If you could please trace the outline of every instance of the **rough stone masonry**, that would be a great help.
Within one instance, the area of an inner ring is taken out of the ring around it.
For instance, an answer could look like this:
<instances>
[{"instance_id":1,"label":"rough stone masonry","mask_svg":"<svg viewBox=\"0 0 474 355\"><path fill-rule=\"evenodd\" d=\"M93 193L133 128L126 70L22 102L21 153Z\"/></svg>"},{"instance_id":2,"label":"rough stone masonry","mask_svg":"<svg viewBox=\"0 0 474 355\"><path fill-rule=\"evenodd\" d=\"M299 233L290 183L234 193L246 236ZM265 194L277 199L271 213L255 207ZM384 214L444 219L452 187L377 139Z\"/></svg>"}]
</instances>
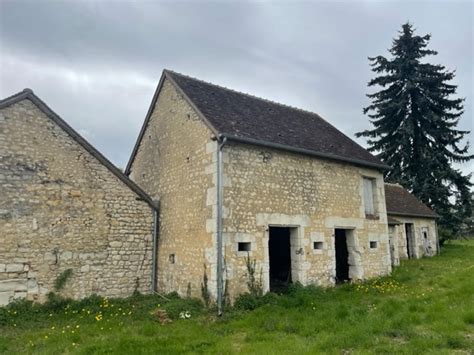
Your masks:
<instances>
[{"instance_id":1,"label":"rough stone masonry","mask_svg":"<svg viewBox=\"0 0 474 355\"><path fill-rule=\"evenodd\" d=\"M99 161L98 157L105 159L91 147L82 145L73 137L75 133L69 128L59 127L63 122L31 92L27 91L2 102L0 111L0 305L8 303L11 299L24 298L41 301L53 287L54 282L60 273L71 268L73 273L64 290L62 295L80 299L93 293L105 296L128 296L134 291L149 292L151 283L153 214L151 204L131 188L125 177L118 178L117 171Z\"/></svg>"},{"instance_id":2,"label":"rough stone masonry","mask_svg":"<svg viewBox=\"0 0 474 355\"><path fill-rule=\"evenodd\" d=\"M383 173L387 166L316 114L238 92L165 70L163 74L124 175L28 89L0 102L0 305L18 297L42 301L60 274L69 268L74 272L62 294L81 299L94 293L105 296L128 296L134 291L149 292L153 289L163 293L175 291L184 296L234 299L237 295L249 291L249 264L253 269L256 282L264 293L292 282L325 286L389 274L401 258L435 255L437 249L436 214L401 187L395 189L384 186Z\"/></svg>"},{"instance_id":3,"label":"rough stone masonry","mask_svg":"<svg viewBox=\"0 0 474 355\"><path fill-rule=\"evenodd\" d=\"M231 299L248 290L247 258L254 260L257 275L264 291L270 290L270 273L269 230L273 227L287 227L291 229L289 252L291 259L291 280L302 284L333 285L336 281L335 229L346 230L348 253L348 278L354 280L388 274L391 270L387 221L382 170L376 164L364 166L346 161L318 158L254 144L233 143L227 144L223 151L223 243L225 292ZM160 196L160 221L158 259L158 289L163 292L178 291L182 296L189 292L194 296L200 296L202 286L207 279L208 291L213 297L217 297L217 173L218 127L224 121L240 132L250 126L258 132L258 114L266 115L283 107L287 111L283 118L295 125L295 110L174 73L165 71L161 80L126 172L149 194ZM313 118L337 139L343 139L355 155L375 159L368 153L360 153L361 148L341 137L341 133L313 116L305 117L301 121L310 125ZM364 209L363 178L369 178L373 183L374 216L367 216ZM283 128L276 134L287 135L289 129ZM268 105L256 112L255 105ZM220 117L209 123L214 116ZM328 146L338 143L329 141Z\"/></svg>"}]
</instances>

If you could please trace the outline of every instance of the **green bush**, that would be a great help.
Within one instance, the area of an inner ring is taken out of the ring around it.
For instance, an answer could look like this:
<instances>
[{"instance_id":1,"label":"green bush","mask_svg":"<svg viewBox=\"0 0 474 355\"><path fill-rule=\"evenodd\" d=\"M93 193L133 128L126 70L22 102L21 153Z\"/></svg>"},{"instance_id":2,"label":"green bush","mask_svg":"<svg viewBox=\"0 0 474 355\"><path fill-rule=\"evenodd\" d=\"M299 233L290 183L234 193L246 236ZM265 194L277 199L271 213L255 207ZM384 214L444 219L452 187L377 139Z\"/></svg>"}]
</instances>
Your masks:
<instances>
[{"instance_id":1,"label":"green bush","mask_svg":"<svg viewBox=\"0 0 474 355\"><path fill-rule=\"evenodd\" d=\"M274 305L278 303L279 299L278 295L270 292L262 296L254 295L256 294L247 293L239 295L235 300L234 305L235 310L243 310L250 311L265 305Z\"/></svg>"}]
</instances>

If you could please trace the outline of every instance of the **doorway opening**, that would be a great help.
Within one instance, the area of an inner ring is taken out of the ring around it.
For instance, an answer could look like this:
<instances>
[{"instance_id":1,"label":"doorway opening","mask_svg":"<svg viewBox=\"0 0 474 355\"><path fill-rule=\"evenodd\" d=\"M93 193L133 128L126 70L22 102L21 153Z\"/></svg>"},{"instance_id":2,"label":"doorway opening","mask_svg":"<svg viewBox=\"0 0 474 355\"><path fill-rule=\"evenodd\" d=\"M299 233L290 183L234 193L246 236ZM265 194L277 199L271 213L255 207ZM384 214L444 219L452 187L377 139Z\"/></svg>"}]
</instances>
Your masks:
<instances>
[{"instance_id":1,"label":"doorway opening","mask_svg":"<svg viewBox=\"0 0 474 355\"><path fill-rule=\"evenodd\" d=\"M406 239L407 255L410 259L414 257L414 232L413 234L414 228L412 223L406 223L405 225Z\"/></svg>"},{"instance_id":2,"label":"doorway opening","mask_svg":"<svg viewBox=\"0 0 474 355\"><path fill-rule=\"evenodd\" d=\"M343 283L349 281L349 254L347 242L347 237L345 229L335 229L335 237L336 271L336 284Z\"/></svg>"},{"instance_id":3,"label":"doorway opening","mask_svg":"<svg viewBox=\"0 0 474 355\"><path fill-rule=\"evenodd\" d=\"M292 281L291 268L291 244L290 242L291 228L287 227L269 227L269 264L270 291L277 292L286 289Z\"/></svg>"}]
</instances>

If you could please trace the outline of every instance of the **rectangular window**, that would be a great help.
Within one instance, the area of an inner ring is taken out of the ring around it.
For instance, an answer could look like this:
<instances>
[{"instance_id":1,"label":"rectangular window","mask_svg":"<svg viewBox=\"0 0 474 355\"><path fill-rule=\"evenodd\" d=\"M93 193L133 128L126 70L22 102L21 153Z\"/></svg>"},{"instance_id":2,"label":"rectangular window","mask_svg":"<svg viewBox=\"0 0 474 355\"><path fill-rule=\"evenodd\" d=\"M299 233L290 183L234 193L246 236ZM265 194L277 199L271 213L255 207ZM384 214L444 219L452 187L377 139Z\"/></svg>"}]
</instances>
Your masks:
<instances>
[{"instance_id":1,"label":"rectangular window","mask_svg":"<svg viewBox=\"0 0 474 355\"><path fill-rule=\"evenodd\" d=\"M249 242L239 242L238 245L238 251L251 251L251 243Z\"/></svg>"},{"instance_id":2,"label":"rectangular window","mask_svg":"<svg viewBox=\"0 0 474 355\"><path fill-rule=\"evenodd\" d=\"M376 249L377 247L377 241L370 241L370 248L372 249Z\"/></svg>"},{"instance_id":3,"label":"rectangular window","mask_svg":"<svg viewBox=\"0 0 474 355\"><path fill-rule=\"evenodd\" d=\"M324 249L323 248L323 242L314 242L313 245L313 249L318 250Z\"/></svg>"},{"instance_id":4,"label":"rectangular window","mask_svg":"<svg viewBox=\"0 0 474 355\"><path fill-rule=\"evenodd\" d=\"M364 200L365 212L366 216L374 216L376 215L375 204L374 191L375 193L375 180L374 178L370 178L364 177L363 180L364 196Z\"/></svg>"}]
</instances>

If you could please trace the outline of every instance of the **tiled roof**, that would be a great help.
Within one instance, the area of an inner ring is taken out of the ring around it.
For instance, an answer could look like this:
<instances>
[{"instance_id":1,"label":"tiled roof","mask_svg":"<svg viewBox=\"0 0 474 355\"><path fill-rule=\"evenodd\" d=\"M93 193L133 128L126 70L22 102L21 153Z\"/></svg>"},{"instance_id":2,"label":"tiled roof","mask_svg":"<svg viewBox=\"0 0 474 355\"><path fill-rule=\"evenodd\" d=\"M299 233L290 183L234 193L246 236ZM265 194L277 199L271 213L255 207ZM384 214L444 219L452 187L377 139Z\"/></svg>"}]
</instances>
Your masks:
<instances>
[{"instance_id":1,"label":"tiled roof","mask_svg":"<svg viewBox=\"0 0 474 355\"><path fill-rule=\"evenodd\" d=\"M439 216L434 211L420 201L412 194L400 185L385 183L385 193L387 213L389 215L393 215L436 218Z\"/></svg>"},{"instance_id":2,"label":"tiled roof","mask_svg":"<svg viewBox=\"0 0 474 355\"><path fill-rule=\"evenodd\" d=\"M26 99L29 100L39 108L43 113L60 127L73 139L108 169L112 173L116 176L142 199L148 203L152 208L157 209L159 205L149 196L135 183L124 174L104 156L70 126L58 115L42 101L39 97L35 95L31 89L24 89L24 90L0 101L0 109L2 109Z\"/></svg>"},{"instance_id":3,"label":"tiled roof","mask_svg":"<svg viewBox=\"0 0 474 355\"><path fill-rule=\"evenodd\" d=\"M267 100L219 86L167 70L164 70L161 83L165 77L170 80L197 111L212 131L218 136L226 136L231 140L258 145L273 145L274 148L336 160L379 169L389 168L377 158L315 113L303 110ZM149 112L126 170L128 172L152 111ZM160 88L160 84L152 102L153 108Z\"/></svg>"}]
</instances>

